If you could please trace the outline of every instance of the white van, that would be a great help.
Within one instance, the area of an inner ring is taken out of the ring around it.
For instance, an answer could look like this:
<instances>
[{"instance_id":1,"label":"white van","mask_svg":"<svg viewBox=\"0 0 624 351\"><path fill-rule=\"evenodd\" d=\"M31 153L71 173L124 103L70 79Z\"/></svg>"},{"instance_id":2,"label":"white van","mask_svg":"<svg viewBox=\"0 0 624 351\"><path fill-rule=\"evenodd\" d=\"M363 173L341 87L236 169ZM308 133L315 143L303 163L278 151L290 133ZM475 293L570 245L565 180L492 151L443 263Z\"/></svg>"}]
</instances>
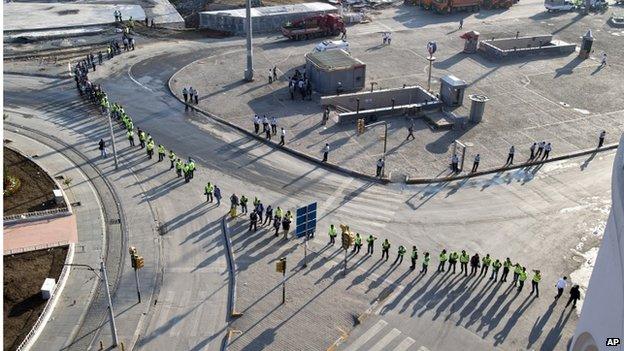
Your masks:
<instances>
[{"instance_id":1,"label":"white van","mask_svg":"<svg viewBox=\"0 0 624 351\"><path fill-rule=\"evenodd\" d=\"M315 47L313 51L316 52L322 52L330 50L337 50L341 49L347 51L345 52L349 52L349 44L347 41L343 40L325 40L320 43Z\"/></svg>"},{"instance_id":2,"label":"white van","mask_svg":"<svg viewBox=\"0 0 624 351\"><path fill-rule=\"evenodd\" d=\"M571 2L573 1L565 0L545 0L545 1L544 5L548 12L563 11L569 11L574 10L576 6Z\"/></svg>"}]
</instances>

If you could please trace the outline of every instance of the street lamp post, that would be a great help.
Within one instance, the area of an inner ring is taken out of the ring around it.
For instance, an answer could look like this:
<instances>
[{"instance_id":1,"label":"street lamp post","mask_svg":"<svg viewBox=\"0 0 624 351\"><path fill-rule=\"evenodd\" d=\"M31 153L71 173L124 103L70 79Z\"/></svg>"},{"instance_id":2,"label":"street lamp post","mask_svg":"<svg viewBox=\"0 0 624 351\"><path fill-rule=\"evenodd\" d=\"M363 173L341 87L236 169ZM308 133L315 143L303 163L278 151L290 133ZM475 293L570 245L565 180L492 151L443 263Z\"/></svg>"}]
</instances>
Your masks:
<instances>
[{"instance_id":1,"label":"street lamp post","mask_svg":"<svg viewBox=\"0 0 624 351\"><path fill-rule=\"evenodd\" d=\"M428 79L428 86L427 90L430 91L431 91L431 86L430 88L431 83L432 65L432 64L436 59L435 57L431 56L426 59L429 61Z\"/></svg>"},{"instance_id":2,"label":"street lamp post","mask_svg":"<svg viewBox=\"0 0 624 351\"><path fill-rule=\"evenodd\" d=\"M245 71L244 79L249 82L253 81L253 62L252 39L252 29L251 6L251 0L246 0L246 18L245 22L246 28L246 36L247 58L247 67Z\"/></svg>"}]
</instances>

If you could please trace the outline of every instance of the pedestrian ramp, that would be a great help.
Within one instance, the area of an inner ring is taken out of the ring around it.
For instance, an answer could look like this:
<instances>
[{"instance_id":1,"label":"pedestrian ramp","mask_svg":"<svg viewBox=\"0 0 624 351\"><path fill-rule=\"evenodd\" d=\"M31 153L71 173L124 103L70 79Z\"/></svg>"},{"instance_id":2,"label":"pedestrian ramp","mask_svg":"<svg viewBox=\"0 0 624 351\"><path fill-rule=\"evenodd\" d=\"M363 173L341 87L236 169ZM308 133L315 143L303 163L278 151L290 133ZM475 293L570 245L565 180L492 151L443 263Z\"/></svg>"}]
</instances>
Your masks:
<instances>
[{"instance_id":1,"label":"pedestrian ramp","mask_svg":"<svg viewBox=\"0 0 624 351\"><path fill-rule=\"evenodd\" d=\"M391 326L384 320L380 319L366 330L349 344L340 349L347 351L429 351L427 347L417 345L415 340L405 335L399 330Z\"/></svg>"}]
</instances>

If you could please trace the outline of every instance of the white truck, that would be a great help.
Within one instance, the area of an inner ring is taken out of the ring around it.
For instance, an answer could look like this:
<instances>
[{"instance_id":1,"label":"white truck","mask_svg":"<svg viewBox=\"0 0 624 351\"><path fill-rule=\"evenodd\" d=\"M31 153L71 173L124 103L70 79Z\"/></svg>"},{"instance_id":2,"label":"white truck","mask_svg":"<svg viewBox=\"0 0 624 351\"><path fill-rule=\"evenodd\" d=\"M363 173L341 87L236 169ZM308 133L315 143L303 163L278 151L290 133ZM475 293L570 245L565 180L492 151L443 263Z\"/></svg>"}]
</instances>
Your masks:
<instances>
[{"instance_id":1,"label":"white truck","mask_svg":"<svg viewBox=\"0 0 624 351\"><path fill-rule=\"evenodd\" d=\"M575 10L576 6L572 1L568 0L545 0L544 5L547 11L547 12L570 11Z\"/></svg>"}]
</instances>

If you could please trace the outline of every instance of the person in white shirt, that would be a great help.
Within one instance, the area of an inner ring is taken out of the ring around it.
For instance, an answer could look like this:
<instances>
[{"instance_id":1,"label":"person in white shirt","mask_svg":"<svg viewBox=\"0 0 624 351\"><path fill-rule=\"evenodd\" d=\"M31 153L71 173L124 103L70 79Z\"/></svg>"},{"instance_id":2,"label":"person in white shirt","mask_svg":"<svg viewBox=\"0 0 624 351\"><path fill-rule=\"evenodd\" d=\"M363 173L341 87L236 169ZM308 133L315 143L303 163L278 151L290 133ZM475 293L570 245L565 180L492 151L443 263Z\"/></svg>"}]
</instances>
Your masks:
<instances>
[{"instance_id":1,"label":"person in white shirt","mask_svg":"<svg viewBox=\"0 0 624 351\"><path fill-rule=\"evenodd\" d=\"M253 119L254 129L254 131L257 135L259 131L259 129L260 119L258 115L256 114Z\"/></svg>"},{"instance_id":2,"label":"person in white shirt","mask_svg":"<svg viewBox=\"0 0 624 351\"><path fill-rule=\"evenodd\" d=\"M275 116L273 116L271 120L271 125L272 133L274 136L277 132L277 121Z\"/></svg>"},{"instance_id":3,"label":"person in white shirt","mask_svg":"<svg viewBox=\"0 0 624 351\"><path fill-rule=\"evenodd\" d=\"M458 163L459 160L457 154L453 154L451 160L451 165L453 173L457 173L459 172Z\"/></svg>"},{"instance_id":4,"label":"person in white shirt","mask_svg":"<svg viewBox=\"0 0 624 351\"><path fill-rule=\"evenodd\" d=\"M506 161L505 165L512 165L513 163L514 156L515 152L515 147L512 145L509 150L508 157Z\"/></svg>"},{"instance_id":5,"label":"person in white shirt","mask_svg":"<svg viewBox=\"0 0 624 351\"><path fill-rule=\"evenodd\" d=\"M552 149L551 143L550 142L546 144L544 148L544 153L541 160L548 159L549 155L549 154Z\"/></svg>"},{"instance_id":6,"label":"person in white shirt","mask_svg":"<svg viewBox=\"0 0 624 351\"><path fill-rule=\"evenodd\" d=\"M281 136L279 145L282 146L285 144L285 138L286 132L284 128L282 126L281 131Z\"/></svg>"},{"instance_id":7,"label":"person in white shirt","mask_svg":"<svg viewBox=\"0 0 624 351\"><path fill-rule=\"evenodd\" d=\"M473 173L477 171L480 161L480 154L477 154L474 159L473 167L472 168L471 172Z\"/></svg>"},{"instance_id":8,"label":"person in white shirt","mask_svg":"<svg viewBox=\"0 0 624 351\"><path fill-rule=\"evenodd\" d=\"M564 276L558 280L556 284L556 287L558 291L556 296L554 298L556 301L562 295L564 290L567 285L567 278L568 277Z\"/></svg>"}]
</instances>

